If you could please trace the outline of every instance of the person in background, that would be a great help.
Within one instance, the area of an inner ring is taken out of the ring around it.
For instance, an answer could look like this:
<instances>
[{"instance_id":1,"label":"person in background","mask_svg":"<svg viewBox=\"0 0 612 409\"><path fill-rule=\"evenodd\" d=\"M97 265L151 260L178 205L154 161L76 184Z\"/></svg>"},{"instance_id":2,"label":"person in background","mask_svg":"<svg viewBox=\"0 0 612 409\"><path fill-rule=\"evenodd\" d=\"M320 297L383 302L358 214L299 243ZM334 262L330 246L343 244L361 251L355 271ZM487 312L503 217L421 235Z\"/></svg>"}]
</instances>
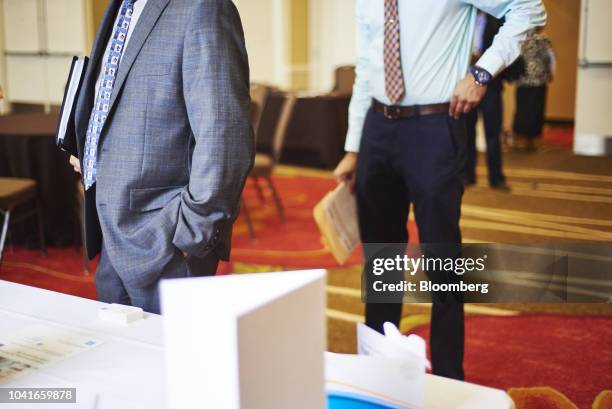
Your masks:
<instances>
[{"instance_id":1,"label":"person in background","mask_svg":"<svg viewBox=\"0 0 612 409\"><path fill-rule=\"evenodd\" d=\"M349 127L345 147L347 153L334 171L338 181L348 181L355 190L361 239L364 245L364 284L371 278L368 268L376 254L368 250L382 243L394 243L392 251L408 242L407 224L410 205L413 205L421 244L444 244L460 247L461 234L459 225L461 202L464 189L463 178L466 144L465 115L481 102L490 81L519 56L521 44L531 29L546 24L546 13L542 0L439 0L423 2L411 0L356 0L357 52L356 79L349 111ZM433 374L463 380L464 314L462 299L451 294L433 295L430 340ZM475 64L469 67L477 12L476 8L506 20L492 44ZM366 302L366 325L382 333L384 323L388 321L399 327L402 310L401 296L391 302ZM433 282L450 279L457 274L426 271Z\"/></svg>"},{"instance_id":2,"label":"person in background","mask_svg":"<svg viewBox=\"0 0 612 409\"><path fill-rule=\"evenodd\" d=\"M516 94L516 109L513 127L515 149L530 151L535 151L539 144L543 129L545 114L548 83L553 79L556 67L556 58L550 40L541 33L543 29L538 29L535 34L529 37L522 46L522 58L523 64L522 75L518 78Z\"/></svg>"},{"instance_id":3,"label":"person in background","mask_svg":"<svg viewBox=\"0 0 612 409\"><path fill-rule=\"evenodd\" d=\"M504 71L497 76L489 83L484 97L478 106L466 115L467 145L466 165L464 178L466 186L476 185L476 175L477 155L476 144L478 113L482 113L484 123L487 149L486 154L489 180L489 184L492 188L504 191L510 190L506 183L506 178L503 172L501 142L501 135L503 119L503 102L502 98L503 90ZM477 17L476 30L474 39L473 62L475 63L492 44L494 39L503 23L503 19L497 19L479 10Z\"/></svg>"}]
</instances>

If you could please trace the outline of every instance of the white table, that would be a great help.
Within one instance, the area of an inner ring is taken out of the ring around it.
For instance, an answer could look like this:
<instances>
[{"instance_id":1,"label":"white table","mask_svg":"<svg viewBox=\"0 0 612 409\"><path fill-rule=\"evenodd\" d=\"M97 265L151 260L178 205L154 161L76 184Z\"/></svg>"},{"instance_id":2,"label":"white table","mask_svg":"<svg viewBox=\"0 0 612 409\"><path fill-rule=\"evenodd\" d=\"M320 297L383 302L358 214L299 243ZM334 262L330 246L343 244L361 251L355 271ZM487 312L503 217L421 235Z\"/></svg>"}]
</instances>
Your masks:
<instances>
[{"instance_id":1,"label":"white table","mask_svg":"<svg viewBox=\"0 0 612 409\"><path fill-rule=\"evenodd\" d=\"M44 409L94 409L164 409L165 405L164 353L162 339L162 317L150 314L143 320L127 326L112 325L98 320L98 310L103 304L99 302L12 283L0 280L0 333L5 334L38 324L49 325L92 336L105 342L91 350L18 379L1 387L76 387L79 404L53 405L44 404L39 406ZM465 409L513 409L514 405L505 392L476 385L428 375L426 386L426 409L460 408ZM2 404L2 408L26 409L23 404ZM28 409L38 406L27 404Z\"/></svg>"}]
</instances>

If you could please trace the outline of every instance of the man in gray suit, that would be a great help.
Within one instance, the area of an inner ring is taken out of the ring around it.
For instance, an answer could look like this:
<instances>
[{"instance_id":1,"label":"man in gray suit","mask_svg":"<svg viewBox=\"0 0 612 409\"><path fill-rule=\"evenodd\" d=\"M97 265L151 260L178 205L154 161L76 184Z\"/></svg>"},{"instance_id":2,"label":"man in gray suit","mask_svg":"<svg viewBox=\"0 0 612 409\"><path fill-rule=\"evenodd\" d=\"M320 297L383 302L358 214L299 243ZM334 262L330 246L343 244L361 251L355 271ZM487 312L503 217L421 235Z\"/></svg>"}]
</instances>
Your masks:
<instances>
[{"instance_id":1,"label":"man in gray suit","mask_svg":"<svg viewBox=\"0 0 612 409\"><path fill-rule=\"evenodd\" d=\"M254 149L249 117L249 70L240 18L231 0L111 0L96 38L75 114L79 159L71 158L72 165L82 173L85 189L86 246L89 258L102 253L95 278L100 301L135 305L151 312L159 312L158 284L161 279L214 274L219 260L229 258L232 226L238 212L241 193L253 161Z\"/></svg>"}]
</instances>

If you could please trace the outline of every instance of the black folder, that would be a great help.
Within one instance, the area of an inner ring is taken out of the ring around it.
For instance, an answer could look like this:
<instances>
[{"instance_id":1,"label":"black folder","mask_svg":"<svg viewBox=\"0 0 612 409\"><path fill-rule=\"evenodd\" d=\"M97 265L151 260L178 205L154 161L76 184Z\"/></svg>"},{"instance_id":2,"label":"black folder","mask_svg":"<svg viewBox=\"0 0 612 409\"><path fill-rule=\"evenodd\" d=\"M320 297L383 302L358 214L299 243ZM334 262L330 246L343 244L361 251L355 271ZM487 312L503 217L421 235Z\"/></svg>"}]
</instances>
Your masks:
<instances>
[{"instance_id":1,"label":"black folder","mask_svg":"<svg viewBox=\"0 0 612 409\"><path fill-rule=\"evenodd\" d=\"M78 156L77 149L75 125L75 111L76 105L89 61L89 57L77 57L75 56L72 61L64 96L60 112L58 127L56 137L56 143L58 147L74 156Z\"/></svg>"}]
</instances>

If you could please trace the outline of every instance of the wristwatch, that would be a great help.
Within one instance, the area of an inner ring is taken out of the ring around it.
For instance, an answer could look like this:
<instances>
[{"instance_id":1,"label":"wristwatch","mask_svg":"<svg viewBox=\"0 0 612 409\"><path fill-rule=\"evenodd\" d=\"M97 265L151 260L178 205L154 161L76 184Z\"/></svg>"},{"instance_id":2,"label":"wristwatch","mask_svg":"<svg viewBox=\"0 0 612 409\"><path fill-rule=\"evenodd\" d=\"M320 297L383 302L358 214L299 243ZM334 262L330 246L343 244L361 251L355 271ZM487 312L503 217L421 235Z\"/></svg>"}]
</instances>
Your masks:
<instances>
[{"instance_id":1,"label":"wristwatch","mask_svg":"<svg viewBox=\"0 0 612 409\"><path fill-rule=\"evenodd\" d=\"M482 68L475 65L471 67L471 72L475 79L476 84L480 85L481 86L486 86L493 78L493 76L486 70Z\"/></svg>"}]
</instances>

